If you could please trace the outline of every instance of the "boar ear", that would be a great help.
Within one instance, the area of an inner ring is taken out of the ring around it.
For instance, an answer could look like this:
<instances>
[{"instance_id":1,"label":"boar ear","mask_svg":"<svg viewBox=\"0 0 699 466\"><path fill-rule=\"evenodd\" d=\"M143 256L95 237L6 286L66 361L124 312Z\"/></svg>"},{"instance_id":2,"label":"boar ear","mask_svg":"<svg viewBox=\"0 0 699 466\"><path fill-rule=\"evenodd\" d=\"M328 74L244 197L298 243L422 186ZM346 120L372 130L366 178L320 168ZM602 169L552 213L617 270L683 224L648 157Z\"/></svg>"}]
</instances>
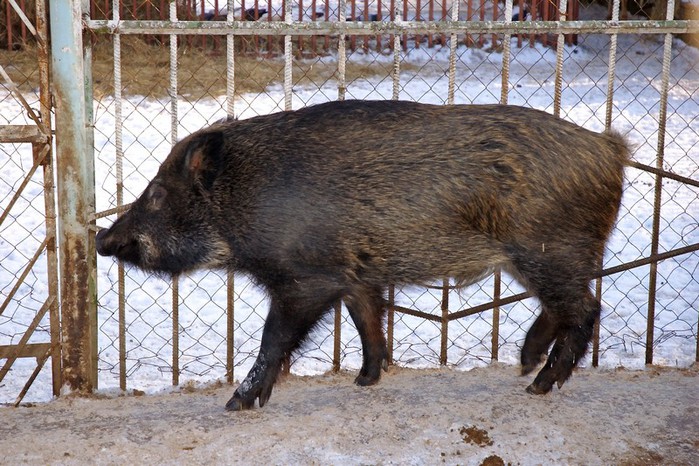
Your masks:
<instances>
[{"instance_id":1,"label":"boar ear","mask_svg":"<svg viewBox=\"0 0 699 466\"><path fill-rule=\"evenodd\" d=\"M213 131L204 133L193 139L187 147L185 154L183 167L187 175L192 181L200 183L207 190L211 189L222 165L223 157L222 151L223 147L223 134L219 131Z\"/></svg>"}]
</instances>

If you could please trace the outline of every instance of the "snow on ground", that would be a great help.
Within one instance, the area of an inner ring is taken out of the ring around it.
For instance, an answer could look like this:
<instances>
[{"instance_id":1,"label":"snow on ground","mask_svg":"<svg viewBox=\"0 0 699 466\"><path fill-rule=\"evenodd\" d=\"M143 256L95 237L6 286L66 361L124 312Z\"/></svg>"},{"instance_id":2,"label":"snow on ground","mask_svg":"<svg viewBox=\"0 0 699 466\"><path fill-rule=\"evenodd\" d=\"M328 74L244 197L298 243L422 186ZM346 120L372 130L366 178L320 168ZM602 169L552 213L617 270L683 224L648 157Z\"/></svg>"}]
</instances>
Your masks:
<instances>
[{"instance_id":1,"label":"snow on ground","mask_svg":"<svg viewBox=\"0 0 699 466\"><path fill-rule=\"evenodd\" d=\"M130 269L127 275L126 333L128 387L153 392L171 385L172 336L170 284ZM636 147L635 160L654 165L657 146L663 39L655 36L620 36L613 109L613 127L627 135ZM225 374L226 342L224 275L210 272L183 279L180 288L180 363L183 382L220 380ZM699 254L695 253L662 262L659 268L654 350L655 363L686 368L694 360L697 341L697 310L699 303ZM603 279L603 312L601 338L601 366L643 368L644 362L647 302L648 266ZM665 166L682 175L697 179L699 115L699 52L675 40L669 94ZM170 118L168 101L130 97L124 101L124 130L126 203L138 195L169 151ZM566 47L561 116L596 131L604 128L608 36L582 36L578 47ZM649 255L653 208L653 177L630 169L619 222L608 248L605 266L612 266ZM513 49L508 102L553 111L555 51L538 45ZM31 183L29 196L14 207L12 215L23 220L2 224L0 288L5 296L17 271L23 267L36 245L28 239L15 248L11 239L42 232L43 201L39 184ZM98 259L100 375L101 389L118 388L118 338L116 268L110 259ZM455 97L456 103L494 103L500 99L502 54L459 48ZM240 380L250 367L257 350L266 308L265 296L243 276L236 276L235 377ZM448 52L444 49L410 49L403 62L420 67L418 72L402 71L400 99L443 104L448 92ZM660 240L661 251L699 242L697 191L667 179L663 186L663 204ZM399 316L396 321L394 358L401 365L413 367L438 367L440 326L409 316ZM488 312L449 324L449 364L466 370L488 364L492 313ZM95 102L95 133L98 211L114 206L114 102L109 97ZM19 300L0 317L0 345L15 343L47 293L41 277L43 264L40 260L30 286L22 287ZM499 361L516 365L523 336L537 312L536 303L532 299L502 309ZM323 323L291 370L298 375L321 374L331 368L332 352L331 323ZM183 97L178 100L179 138L226 115L224 97L191 102ZM263 94L243 94L236 98L236 115L242 119L283 109L283 88L271 85ZM391 99L393 87L389 76L359 77L348 83L347 98ZM399 304L438 314L441 291L407 286L396 295ZM293 108L337 98L337 83L327 82L315 87L294 86ZM360 342L346 315L342 328L342 366L353 371L361 365ZM450 294L450 309L456 310L488 301L492 291L487 281ZM5 180L20 180L32 156L23 149L7 152L3 149L0 162ZM10 374L0 385L0 403L13 401L27 377ZM25 400L40 401L50 398L49 368L44 369ZM2 122L16 123L21 112L10 98L0 99ZM393 57L355 51L349 60L370 63L382 62L390 70ZM34 360L17 361L14 374L28 374L34 367ZM17 185L14 181L0 184L1 205ZM505 296L522 290L507 277L503 286ZM42 323L37 338L46 338L48 323ZM313 60L299 62L299 67L315 65ZM108 227L110 218L97 223Z\"/></svg>"},{"instance_id":2,"label":"snow on ground","mask_svg":"<svg viewBox=\"0 0 699 466\"><path fill-rule=\"evenodd\" d=\"M229 413L222 409L233 387L217 385L204 389L184 389L170 393L141 397L127 396L91 399L64 397L52 403L4 410L0 431L0 459L5 464L197 464L307 464L494 465L579 464L592 465L699 464L699 372L652 368L643 372L586 369L577 371L564 387L545 396L528 395L515 367L498 364L466 372L450 370L392 368L376 387L358 387L351 383L355 374L344 373L307 378L292 377L278 384L267 406L252 411Z\"/></svg>"}]
</instances>

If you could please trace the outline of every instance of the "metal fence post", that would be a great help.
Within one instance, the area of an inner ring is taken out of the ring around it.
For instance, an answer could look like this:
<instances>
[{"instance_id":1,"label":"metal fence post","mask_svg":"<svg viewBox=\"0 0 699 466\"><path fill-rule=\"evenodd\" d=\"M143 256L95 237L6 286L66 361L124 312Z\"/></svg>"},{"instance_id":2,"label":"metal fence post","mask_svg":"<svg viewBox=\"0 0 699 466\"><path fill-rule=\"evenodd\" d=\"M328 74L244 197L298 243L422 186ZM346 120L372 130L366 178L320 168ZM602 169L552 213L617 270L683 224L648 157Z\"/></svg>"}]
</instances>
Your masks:
<instances>
[{"instance_id":1,"label":"metal fence post","mask_svg":"<svg viewBox=\"0 0 699 466\"><path fill-rule=\"evenodd\" d=\"M88 59L91 51L83 48L82 6L79 0L53 0L49 2L50 12L52 65L56 115L56 136L59 266L61 279L60 286L60 305L62 325L64 382L73 390L90 391L97 388L96 264L94 237L89 225L94 222L95 204L91 93L85 91L91 89L90 68L85 66L85 53Z\"/></svg>"}]
</instances>

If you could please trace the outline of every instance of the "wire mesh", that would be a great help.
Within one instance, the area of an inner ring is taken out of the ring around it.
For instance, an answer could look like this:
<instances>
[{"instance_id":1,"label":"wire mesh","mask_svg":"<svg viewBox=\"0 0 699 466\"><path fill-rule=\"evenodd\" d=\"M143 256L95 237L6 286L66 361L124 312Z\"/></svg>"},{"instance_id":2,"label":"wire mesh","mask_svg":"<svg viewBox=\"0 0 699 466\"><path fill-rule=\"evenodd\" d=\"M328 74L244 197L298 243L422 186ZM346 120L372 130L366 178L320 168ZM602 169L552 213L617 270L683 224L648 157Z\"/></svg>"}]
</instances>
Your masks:
<instances>
[{"instance_id":1,"label":"wire mesh","mask_svg":"<svg viewBox=\"0 0 699 466\"><path fill-rule=\"evenodd\" d=\"M220 34L178 34L177 47L169 50L172 30L145 29L135 34L103 34L96 24L92 33L95 123L95 155L98 212L134 201L169 153L175 133L178 138L225 117L233 108L238 119L339 99L399 99L430 103L499 103L505 94L508 103L555 112L558 102L561 117L598 132L605 128L607 109L611 107L611 126L632 140L635 161L654 166L658 153L664 46L662 35L643 33L618 33L610 87L611 23L594 33L567 33L561 47L555 34L536 28L539 21L556 20L557 8L549 2L515 2L509 5L489 2L461 2L456 12L450 2L400 2L234 2L233 18L261 28L256 34L231 33L228 43ZM120 297L117 267L110 259L98 258L99 386L130 388L158 388L178 381L220 379L227 373L228 345L232 345L234 378L240 379L254 363L268 306L264 292L242 275L234 277L232 310L228 304L227 274L213 271L179 278L176 297L171 282L126 267L124 287ZM443 291L439 283L426 287L408 286L395 289L395 305L429 314L431 319L396 311L390 331L394 363L429 368L444 362L463 369L492 360L493 321L497 317L497 359L516 364L525 334L539 310L535 298L501 306L496 317L491 310L443 322ZM696 359L699 294L699 253L694 251L658 262L652 347L655 363L684 367ZM642 367L647 346L651 266L644 265L603 277L599 359L602 365ZM699 75L696 49L677 39L672 42L667 101L663 169L697 181L699 169L696 155L699 142ZM655 174L629 167L622 209L605 256L604 268L620 266L647 257L652 253ZM361 366L361 343L343 308L339 336L334 335L333 313L321 322L293 360L292 370L301 374L318 373L338 366L354 370ZM659 253L699 244L699 199L696 186L663 177L657 245ZM350 31L340 43L337 34L307 35L303 22L351 23L361 22L428 21L424 34ZM485 304L496 298L492 277L464 289L448 291L449 313ZM225 3L177 2L177 21L226 21ZM121 19L169 19L168 2L119 2ZM566 19L592 23L612 17L606 5L570 2ZM526 23L531 30L511 33L469 32L467 22L489 20ZM20 63L32 44L7 53L18 83L30 96L36 76ZM620 19L658 19L649 3L620 2ZM285 37L263 25L286 20L289 9L298 34L291 34L291 58L284 58ZM113 2L101 0L92 3L91 20L113 19ZM123 199L117 200L117 128L121 131ZM511 277L503 276L501 297L513 296L524 291ZM439 23L454 16L465 24L458 33L444 32ZM3 117L12 124L14 111L6 92L0 95ZM233 340L227 339L228 316L233 315ZM18 163L14 152L8 152L2 163ZM115 69L120 75L120 93L114 93ZM28 238L34 230L29 226L16 238ZM121 116L117 118L115 95L120 95ZM114 216L97 221L106 227ZM2 274L12 273L2 261ZM118 36L119 58L113 52ZM446 355L441 349L446 330Z\"/></svg>"}]
</instances>

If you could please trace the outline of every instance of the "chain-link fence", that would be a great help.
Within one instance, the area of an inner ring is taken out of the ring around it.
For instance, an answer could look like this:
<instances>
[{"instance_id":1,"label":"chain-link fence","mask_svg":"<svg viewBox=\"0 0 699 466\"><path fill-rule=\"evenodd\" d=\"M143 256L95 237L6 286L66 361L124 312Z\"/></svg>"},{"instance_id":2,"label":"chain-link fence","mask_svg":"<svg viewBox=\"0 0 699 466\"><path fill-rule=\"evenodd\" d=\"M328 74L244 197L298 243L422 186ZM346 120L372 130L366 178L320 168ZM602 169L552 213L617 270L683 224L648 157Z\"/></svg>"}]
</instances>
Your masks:
<instances>
[{"instance_id":1,"label":"chain-link fence","mask_svg":"<svg viewBox=\"0 0 699 466\"><path fill-rule=\"evenodd\" d=\"M11 402L17 404L28 394L29 398L42 398L58 393L60 386L60 346L58 330L58 281L56 261L56 224L51 126L47 37L45 11L40 7L19 2L3 8L3 16L0 20L0 34L9 46L0 48L0 183L0 403ZM46 364L53 369L42 370ZM35 379L38 383L30 390Z\"/></svg>"},{"instance_id":2,"label":"chain-link fence","mask_svg":"<svg viewBox=\"0 0 699 466\"><path fill-rule=\"evenodd\" d=\"M699 357L697 345L699 302L699 160L699 51L670 33L687 31L687 22L650 21L636 2L624 2L630 22L617 22L621 7L576 2L562 5L522 2L491 3L409 2L345 2L191 3L137 2L95 2L86 26L90 32L93 76L97 225L108 226L118 210L139 195L177 139L228 115L244 118L336 99L399 99L430 103L506 103L543 109L595 131L610 126L629 137L635 148L618 223L605 255L604 276L594 285L604 306L591 357L582 364L638 367L647 362L686 367ZM100 387L156 388L185 381L243 377L252 364L258 348L268 303L263 292L245 277L212 271L168 281L98 258L98 347ZM445 283L389 289L386 329L393 363L418 367L446 364L464 369L496 359L516 364L525 333L538 313L538 304L510 276L491 277L459 291ZM361 343L343 308L330 313L291 363L293 373L316 373L340 367L354 369L361 367ZM150 3L153 22L131 21ZM202 18L213 10L217 17ZM244 16L253 7L254 17Z\"/></svg>"}]
</instances>

